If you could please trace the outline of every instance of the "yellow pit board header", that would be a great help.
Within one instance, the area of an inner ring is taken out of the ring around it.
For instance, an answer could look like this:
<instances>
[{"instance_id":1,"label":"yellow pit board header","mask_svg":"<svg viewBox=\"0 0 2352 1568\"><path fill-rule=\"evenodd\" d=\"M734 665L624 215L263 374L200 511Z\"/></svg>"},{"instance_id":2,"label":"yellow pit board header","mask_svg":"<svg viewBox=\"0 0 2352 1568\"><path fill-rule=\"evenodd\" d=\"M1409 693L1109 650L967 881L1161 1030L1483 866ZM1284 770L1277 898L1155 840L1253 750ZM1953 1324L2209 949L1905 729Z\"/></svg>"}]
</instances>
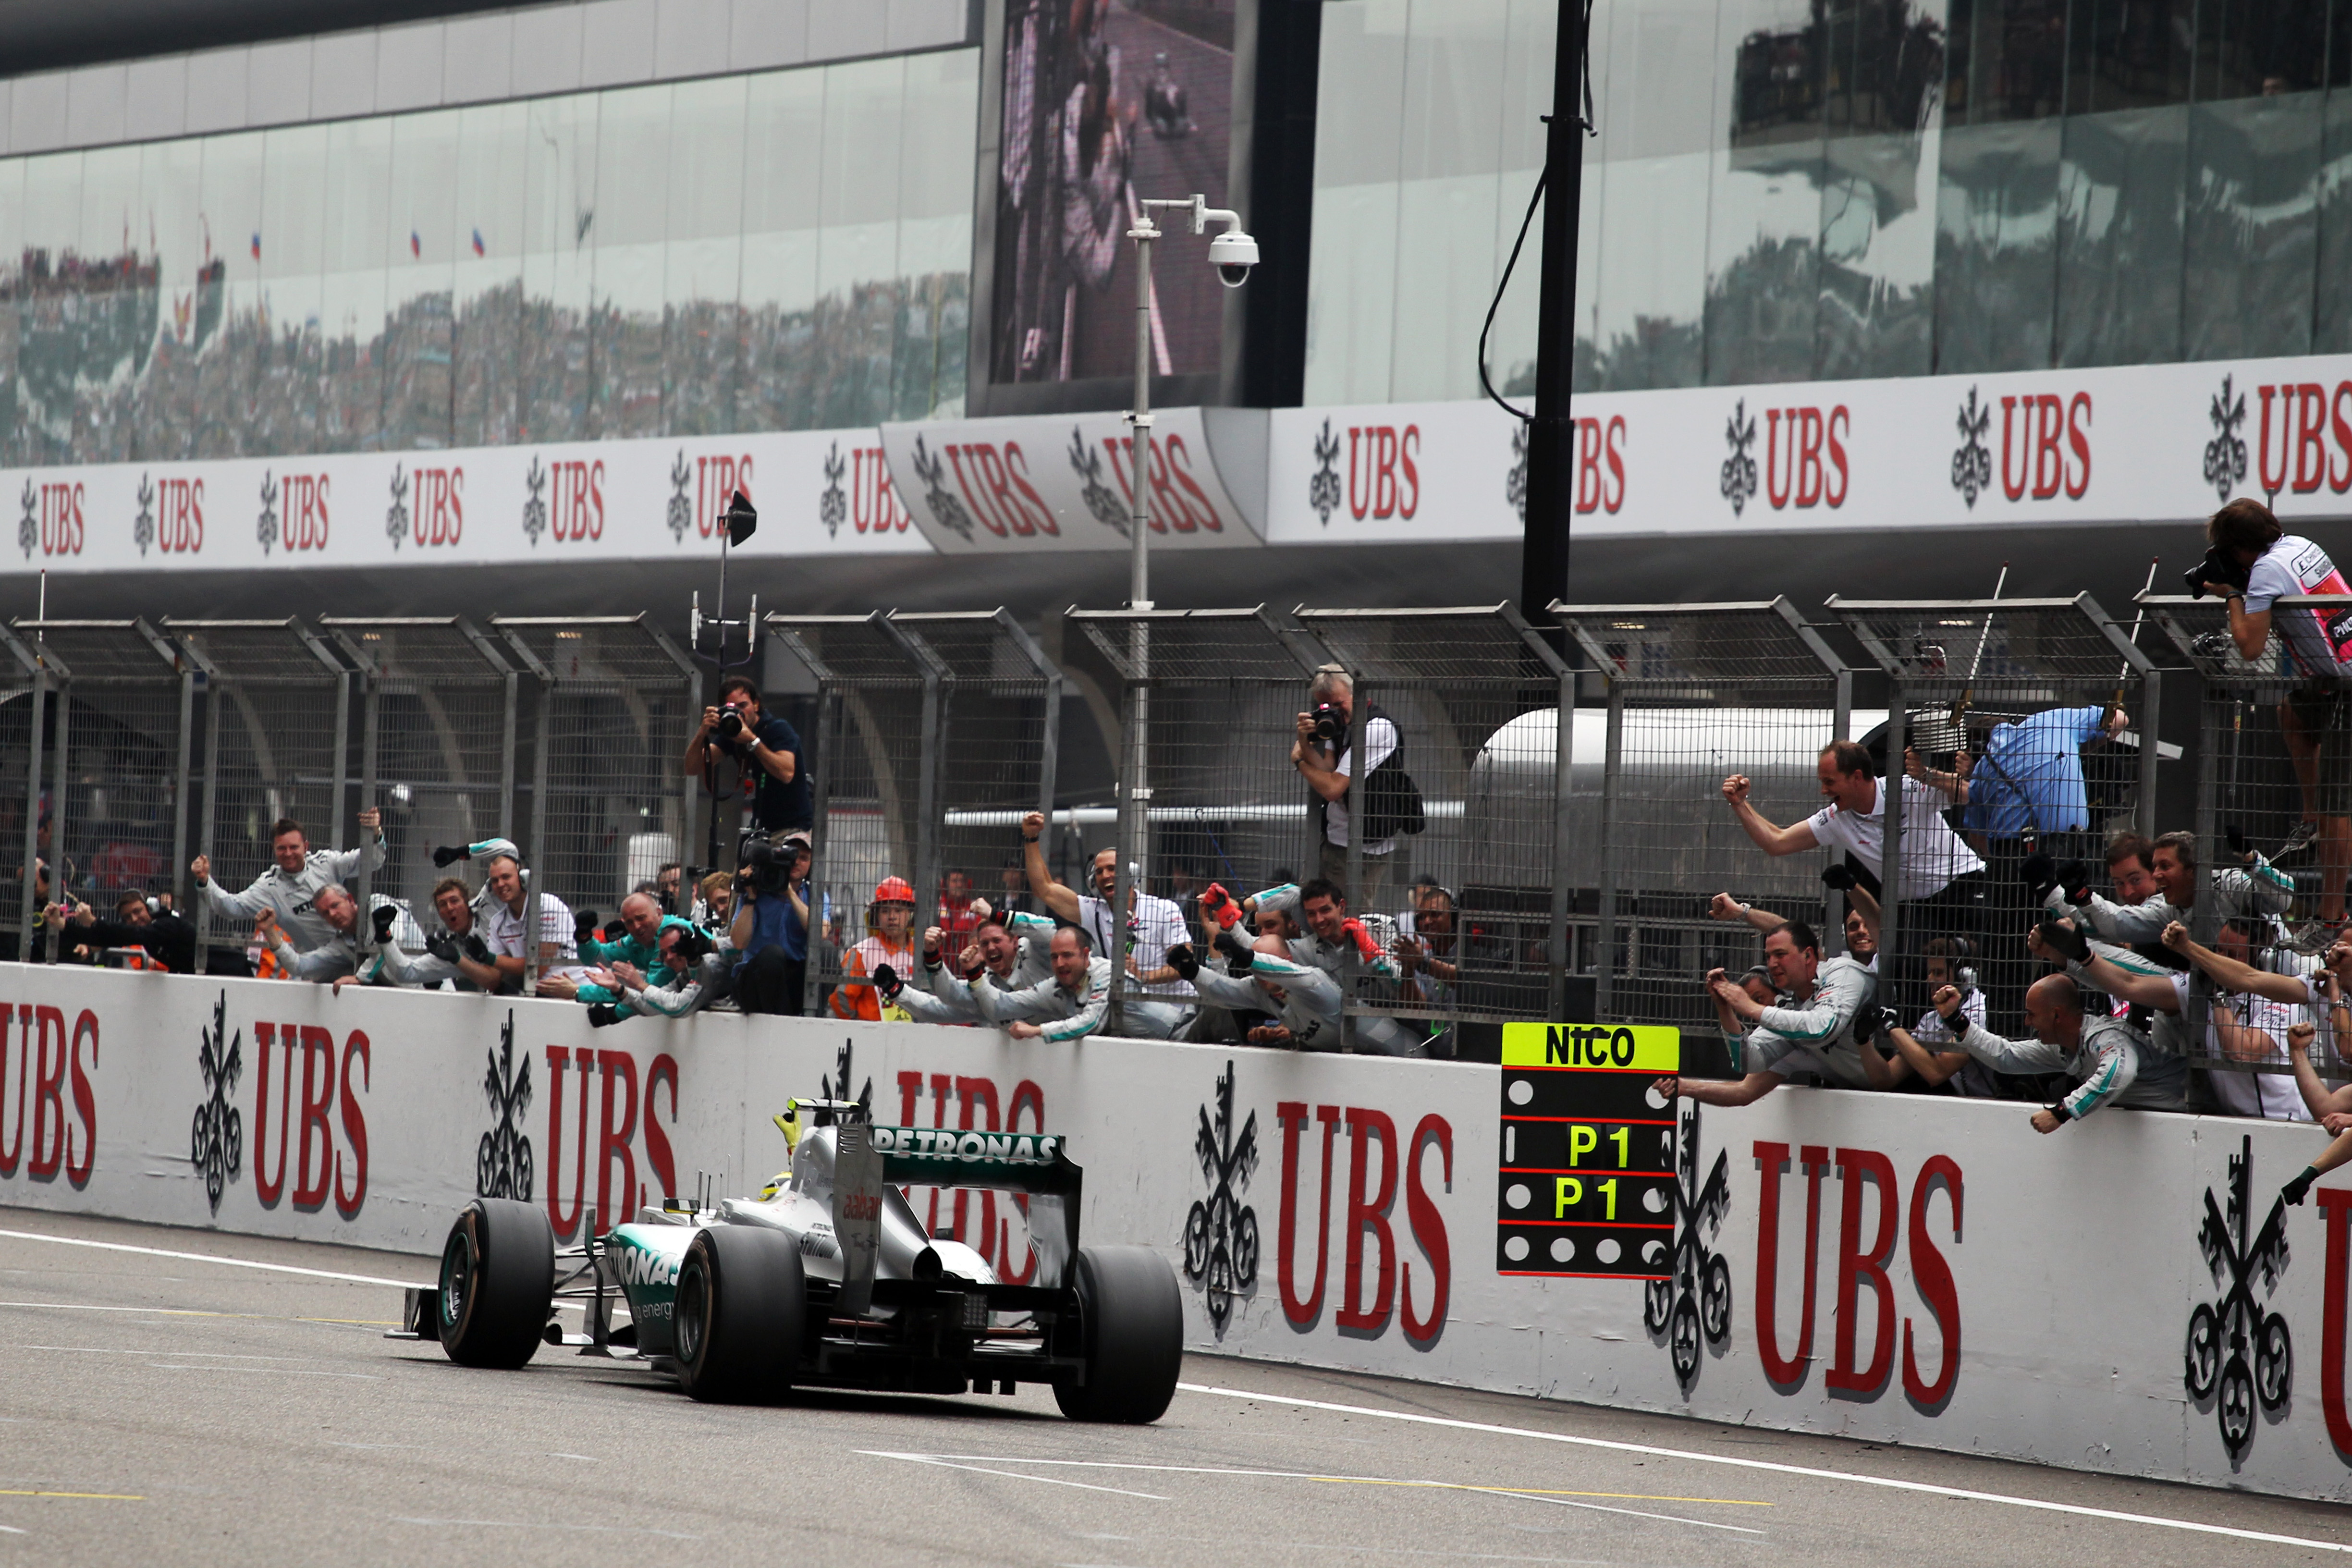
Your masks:
<instances>
[{"instance_id":1,"label":"yellow pit board header","mask_svg":"<svg viewBox=\"0 0 2352 1568\"><path fill-rule=\"evenodd\" d=\"M1502 1063L1504 1067L1615 1068L1672 1074L1680 1071L1680 1029L1671 1026L1581 1025L1528 1022L1505 1023L1502 1031Z\"/></svg>"}]
</instances>

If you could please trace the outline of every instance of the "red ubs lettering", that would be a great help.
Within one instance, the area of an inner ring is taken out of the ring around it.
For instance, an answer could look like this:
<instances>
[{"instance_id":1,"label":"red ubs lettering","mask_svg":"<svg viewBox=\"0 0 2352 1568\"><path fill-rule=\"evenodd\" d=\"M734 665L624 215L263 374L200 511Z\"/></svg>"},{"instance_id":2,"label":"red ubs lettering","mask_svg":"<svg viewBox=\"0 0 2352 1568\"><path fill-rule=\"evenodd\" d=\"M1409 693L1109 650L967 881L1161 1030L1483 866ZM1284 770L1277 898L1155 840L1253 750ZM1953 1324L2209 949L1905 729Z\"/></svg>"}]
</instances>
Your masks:
<instances>
[{"instance_id":1,"label":"red ubs lettering","mask_svg":"<svg viewBox=\"0 0 2352 1568\"><path fill-rule=\"evenodd\" d=\"M1389 426L1349 426L1349 433L1348 506L1353 519L1412 518L1416 513L1422 494L1416 460L1421 437L1417 425L1408 425L1402 429Z\"/></svg>"},{"instance_id":2,"label":"red ubs lettering","mask_svg":"<svg viewBox=\"0 0 2352 1568\"><path fill-rule=\"evenodd\" d=\"M1766 495L1775 510L1793 506L1802 510L1824 505L1832 510L1841 508L1849 492L1850 478L1847 447L1851 415L1845 405L1837 404L1825 412L1815 405L1766 410Z\"/></svg>"},{"instance_id":3,"label":"red ubs lettering","mask_svg":"<svg viewBox=\"0 0 2352 1568\"><path fill-rule=\"evenodd\" d=\"M950 1106L958 1107L956 1130L986 1132L1043 1131L1043 1091L1033 1080L1022 1079L1005 1100L992 1079L936 1073L928 1075L933 1128L946 1129ZM995 1191L953 1189L948 1224L943 1230L940 1222L940 1188L929 1191L926 1227L935 1237L964 1240L1010 1284L1025 1284L1033 1279L1036 1267L1035 1253L1024 1243L1021 1265L1015 1269L1010 1216L999 1220ZM919 1103L924 1098L926 1075L919 1070L901 1069L897 1076L901 1098L900 1126L918 1126ZM1025 1222L1029 1205L1026 1194L1013 1194L1011 1200ZM977 1231L966 1229L971 1201L978 1196ZM1024 1110L1028 1113L1028 1127L1021 1126ZM912 1203L911 1188L903 1190Z\"/></svg>"},{"instance_id":4,"label":"red ubs lettering","mask_svg":"<svg viewBox=\"0 0 2352 1568\"><path fill-rule=\"evenodd\" d=\"M2026 499L2048 500L2063 493L2069 500L2080 500L2087 490L2093 471L2089 433L2093 421L2093 399L2088 392L2077 392L2069 398L2055 394L2003 395L2001 403L2000 476L2004 496L2012 502Z\"/></svg>"},{"instance_id":5,"label":"red ubs lettering","mask_svg":"<svg viewBox=\"0 0 2352 1568\"><path fill-rule=\"evenodd\" d=\"M1059 525L1029 480L1029 462L1017 441L1002 443L949 444L943 448L965 499L981 522L998 537L1057 536Z\"/></svg>"},{"instance_id":6,"label":"red ubs lettering","mask_svg":"<svg viewBox=\"0 0 2352 1568\"><path fill-rule=\"evenodd\" d=\"M1834 1164L1841 1188L1835 1341L1824 1387L1867 1400L1882 1394L1895 1367L1896 1295L1888 1271L1897 1247L1897 1219L1902 1208L1894 1164L1884 1152L1839 1148L1833 1163L1827 1146L1804 1145L1797 1157L1807 1176L1798 1334L1793 1351L1782 1354L1777 1297L1782 1173L1789 1164L1790 1145L1759 1141L1752 1146L1760 1173L1754 1321L1759 1357L1775 1391L1790 1395L1801 1390L1813 1363L1822 1182ZM1902 1382L1906 1397L1925 1415L1939 1414L1954 1390L1959 1364L1960 1312L1950 1268L1933 1235L1929 1203L1940 1189L1949 1203L1951 1241L1960 1238L1963 1185L1961 1168L1947 1155L1930 1155L1915 1178L1903 1244L1912 1280L1929 1311L1941 1349L1931 1377L1919 1363L1921 1341L1909 1316L1902 1320ZM1859 1300L1865 1289L1874 1299L1872 1345L1866 1362L1858 1357ZM1875 1188L1871 1218L1864 1224L1865 1187Z\"/></svg>"},{"instance_id":7,"label":"red ubs lettering","mask_svg":"<svg viewBox=\"0 0 2352 1568\"><path fill-rule=\"evenodd\" d=\"M1223 519L1193 476L1191 453L1181 436L1171 435L1150 441L1148 476L1152 500L1151 530L1156 532L1223 532ZM1118 485L1131 507L1134 494L1130 475L1133 442L1131 437L1106 437Z\"/></svg>"},{"instance_id":8,"label":"red ubs lettering","mask_svg":"<svg viewBox=\"0 0 2352 1568\"><path fill-rule=\"evenodd\" d=\"M415 498L414 540L419 546L457 545L462 536L464 473L461 466L443 468L422 468L415 470Z\"/></svg>"},{"instance_id":9,"label":"red ubs lettering","mask_svg":"<svg viewBox=\"0 0 2352 1568\"><path fill-rule=\"evenodd\" d=\"M81 552L84 540L84 486L80 481L44 483L38 487L37 503L41 545L44 555L77 555Z\"/></svg>"},{"instance_id":10,"label":"red ubs lettering","mask_svg":"<svg viewBox=\"0 0 2352 1568\"><path fill-rule=\"evenodd\" d=\"M697 458L698 525L701 538L712 538L720 515L739 488L752 500L751 479L753 464L751 455Z\"/></svg>"},{"instance_id":11,"label":"red ubs lettering","mask_svg":"<svg viewBox=\"0 0 2352 1568\"><path fill-rule=\"evenodd\" d=\"M369 1149L362 1099L372 1083L372 1043L363 1032L352 1029L339 1047L332 1029L257 1021L253 1029L258 1060L254 1116L253 1173L257 1194L264 1206L274 1209L288 1194L289 1154L292 1205L301 1212L318 1212L331 1198L340 1215L348 1221L360 1214L366 1197ZM272 1120L278 1131L274 1163L269 1153ZM332 1110L341 1127L341 1147L329 1119ZM300 1057L298 1099L295 1057ZM274 1104L271 1094L273 1077L278 1086Z\"/></svg>"},{"instance_id":12,"label":"red ubs lettering","mask_svg":"<svg viewBox=\"0 0 2352 1568\"><path fill-rule=\"evenodd\" d=\"M1450 1245L1441 1212L1430 1194L1430 1163L1435 1157L1435 1180L1450 1192L1454 1169L1451 1125L1435 1113L1422 1116L1408 1141L1401 1142L1396 1121L1378 1109L1317 1105L1284 1100L1276 1109L1284 1133L1276 1255L1278 1284L1286 1320L1298 1331L1310 1331L1319 1320L1326 1299L1338 1135L1344 1126L1349 1140L1339 1293L1332 1322L1340 1332L1358 1338L1379 1338L1395 1316L1408 1342L1419 1350L1432 1347L1443 1332L1450 1292ZM1321 1126L1312 1285L1301 1291L1299 1230L1305 1214L1298 1193L1302 1144L1312 1142L1309 1127ZM1416 1308L1412 1264L1402 1257L1391 1217L1402 1165L1407 1225L1428 1268L1426 1305Z\"/></svg>"},{"instance_id":13,"label":"red ubs lettering","mask_svg":"<svg viewBox=\"0 0 2352 1568\"><path fill-rule=\"evenodd\" d=\"M2320 383L2284 384L2259 386L2259 479L2265 494L2274 497L2284 489L2299 496L2315 493L2324 486L2336 495L2352 489L2352 380L2343 380L2330 388ZM2278 409L2275 447L2273 434L2274 400Z\"/></svg>"},{"instance_id":14,"label":"red ubs lettering","mask_svg":"<svg viewBox=\"0 0 2352 1568\"><path fill-rule=\"evenodd\" d=\"M54 1005L20 1004L16 1006L15 1076L12 1088L8 1074L10 1052L7 1009L0 1005L0 1178L14 1177L21 1166L28 1179L49 1183L62 1172L76 1189L86 1185L94 1168L97 1110L90 1075L98 1065L100 1027L94 1012L81 1009L68 1031L63 1010ZM68 1093L73 1105L70 1119L65 1102ZM30 1109L30 1142L26 1139L28 1104ZM8 1110L12 1094L15 1107L13 1123Z\"/></svg>"},{"instance_id":15,"label":"red ubs lettering","mask_svg":"<svg viewBox=\"0 0 2352 1568\"><path fill-rule=\"evenodd\" d=\"M1598 510L1612 514L1622 510L1625 495L1624 442L1627 433L1627 421L1621 416L1612 416L1604 423L1597 418L1577 418L1578 441L1574 509L1578 514L1589 514Z\"/></svg>"},{"instance_id":16,"label":"red ubs lettering","mask_svg":"<svg viewBox=\"0 0 2352 1568\"><path fill-rule=\"evenodd\" d=\"M204 479L166 479L158 487L157 536L159 548L165 552L200 552L204 541Z\"/></svg>"},{"instance_id":17,"label":"red ubs lettering","mask_svg":"<svg viewBox=\"0 0 2352 1568\"><path fill-rule=\"evenodd\" d=\"M551 534L557 542L574 542L601 539L604 520L604 505L602 489L604 478L604 463L601 459L560 461L551 465L549 508Z\"/></svg>"},{"instance_id":18,"label":"red ubs lettering","mask_svg":"<svg viewBox=\"0 0 2352 1568\"><path fill-rule=\"evenodd\" d=\"M282 547L289 551L323 550L327 546L330 531L329 495L331 476L323 473L308 474L289 472L282 479Z\"/></svg>"},{"instance_id":19,"label":"red ubs lettering","mask_svg":"<svg viewBox=\"0 0 2352 1568\"><path fill-rule=\"evenodd\" d=\"M853 525L857 532L878 534L905 531L910 522L910 516L897 496L882 447L853 448L851 503Z\"/></svg>"},{"instance_id":20,"label":"red ubs lettering","mask_svg":"<svg viewBox=\"0 0 2352 1568\"><path fill-rule=\"evenodd\" d=\"M676 1195L676 1161L668 1132L677 1122L678 1064L668 1053L656 1054L642 1078L630 1051L546 1047L550 1085L548 1213L557 1238L568 1241L579 1235L583 1219L599 1235L629 1219L653 1198ZM569 1156L574 1174L567 1207L561 1174L567 1158L564 1105L567 1075L577 1065L577 1111ZM641 1130L646 1172L659 1191L638 1180L636 1158ZM585 1208L587 1173L593 1163L596 1173L594 1207ZM664 1088L667 1092L667 1128L661 1118ZM591 1101L602 1103L592 1133Z\"/></svg>"}]
</instances>

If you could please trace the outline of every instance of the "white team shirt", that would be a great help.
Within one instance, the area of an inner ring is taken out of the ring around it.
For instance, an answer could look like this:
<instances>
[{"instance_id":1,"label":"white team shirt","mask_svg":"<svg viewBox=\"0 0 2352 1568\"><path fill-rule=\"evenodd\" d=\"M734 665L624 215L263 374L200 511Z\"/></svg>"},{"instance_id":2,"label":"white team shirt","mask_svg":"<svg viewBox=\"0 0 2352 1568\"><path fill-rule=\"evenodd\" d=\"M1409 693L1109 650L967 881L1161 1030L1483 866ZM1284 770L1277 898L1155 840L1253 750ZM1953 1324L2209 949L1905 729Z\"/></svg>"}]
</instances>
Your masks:
<instances>
[{"instance_id":1,"label":"white team shirt","mask_svg":"<svg viewBox=\"0 0 2352 1568\"><path fill-rule=\"evenodd\" d=\"M1393 722L1387 719L1376 716L1368 718L1365 734L1368 759L1367 773L1383 764L1397 750L1401 742ZM1346 848L1349 844L1349 816L1344 795L1340 800L1326 803L1324 819L1327 838L1335 847ZM1366 842L1362 852L1370 857L1389 854L1396 847L1393 837ZM1333 770L1345 778L1354 778L1351 750L1342 749Z\"/></svg>"},{"instance_id":2,"label":"white team shirt","mask_svg":"<svg viewBox=\"0 0 2352 1568\"><path fill-rule=\"evenodd\" d=\"M484 898L477 911L478 927L487 946L497 956L529 959L523 940L524 918L495 898ZM577 964L573 915L563 900L551 894L541 894L541 942L557 944L557 965ZM526 889L524 909L528 910L529 894Z\"/></svg>"},{"instance_id":3,"label":"white team shirt","mask_svg":"<svg viewBox=\"0 0 2352 1568\"><path fill-rule=\"evenodd\" d=\"M1933 788L1906 775L1903 780L1902 870L1896 897L1907 901L1933 896L1958 877L1982 871L1985 865L1949 826L1941 814L1948 799ZM1885 781L1880 779L1871 808L1856 813L1832 804L1813 814L1805 823L1819 845L1842 848L1854 855L1883 884Z\"/></svg>"},{"instance_id":4,"label":"white team shirt","mask_svg":"<svg viewBox=\"0 0 2352 1568\"><path fill-rule=\"evenodd\" d=\"M2250 615L2270 610L2276 598L2295 595L2352 594L2352 590L2323 548L2309 539L2285 534L2252 565L2243 605ZM2274 615L2273 623L2299 673L2307 677L2352 678L2352 610L2294 609Z\"/></svg>"},{"instance_id":5,"label":"white team shirt","mask_svg":"<svg viewBox=\"0 0 2352 1568\"><path fill-rule=\"evenodd\" d=\"M1165 966L1168 947L1192 940L1180 908L1171 900L1138 892L1134 900L1135 915L1131 924L1137 969L1145 973ZM1108 902L1091 894L1079 895L1079 924L1089 933L1096 956L1108 959L1124 973L1125 934L1115 932ZM1144 994L1192 999L1196 994L1192 985L1179 979L1139 987Z\"/></svg>"}]
</instances>

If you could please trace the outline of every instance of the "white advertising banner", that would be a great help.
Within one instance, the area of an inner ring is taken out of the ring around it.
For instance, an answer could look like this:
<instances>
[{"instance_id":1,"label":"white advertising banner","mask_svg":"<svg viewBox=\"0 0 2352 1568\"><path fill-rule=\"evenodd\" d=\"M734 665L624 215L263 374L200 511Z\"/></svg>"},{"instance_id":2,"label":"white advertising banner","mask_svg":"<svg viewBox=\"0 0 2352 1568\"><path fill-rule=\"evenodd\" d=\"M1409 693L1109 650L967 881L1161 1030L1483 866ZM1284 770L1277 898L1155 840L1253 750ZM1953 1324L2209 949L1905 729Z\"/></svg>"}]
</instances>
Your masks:
<instances>
[{"instance_id":1,"label":"white advertising banner","mask_svg":"<svg viewBox=\"0 0 2352 1568\"><path fill-rule=\"evenodd\" d=\"M716 553L719 516L739 486L760 510L759 530L741 552L751 557L929 552L895 494L875 431L840 431L176 463L168 462L0 470L0 495L18 511L13 552L0 542L0 555L14 571L234 570L665 559Z\"/></svg>"},{"instance_id":2,"label":"white advertising banner","mask_svg":"<svg viewBox=\"0 0 2352 1568\"><path fill-rule=\"evenodd\" d=\"M1523 535L1527 469L1526 427L1488 400L1276 410L1270 416L1267 464L1268 542L1282 545L1516 541Z\"/></svg>"},{"instance_id":3,"label":"white advertising banner","mask_svg":"<svg viewBox=\"0 0 2352 1568\"><path fill-rule=\"evenodd\" d=\"M1570 488L1573 528L1587 536L2195 521L2238 496L2263 497L2287 522L2352 514L2352 355L1579 395L1571 407L1577 427Z\"/></svg>"},{"instance_id":4,"label":"white advertising banner","mask_svg":"<svg viewBox=\"0 0 2352 1568\"><path fill-rule=\"evenodd\" d=\"M1126 550L1134 500L1134 436L1118 412L883 426L880 435L900 497L935 548L946 554ZM1262 543L1262 528L1234 499L1241 482L1229 485L1219 466L1239 458L1263 464L1252 443L1231 444L1223 458L1213 450L1203 409L1182 407L1155 411L1147 471L1152 548L1206 549L1249 546Z\"/></svg>"},{"instance_id":5,"label":"white advertising banner","mask_svg":"<svg viewBox=\"0 0 2352 1568\"><path fill-rule=\"evenodd\" d=\"M0 1203L430 1254L477 1192L541 1203L565 1242L714 1173L720 1194L751 1192L787 1161L769 1116L842 1064L886 1121L1066 1134L1085 1174L1081 1242L1150 1244L1178 1268L1195 1348L2109 1471L2352 1501L2352 1418L2344 1401L2347 1279L2352 1268L2352 1184L2325 1184L2290 1209L2276 1193L2323 1145L2312 1127L2110 1110L2042 1138L2018 1104L1788 1089L1748 1109L1683 1116L1678 1178L1619 1193L1601 1167L1636 1167L1675 1125L1664 1109L1563 1143L1573 1175L1501 1172L1498 1129L1507 1103L1536 1110L1511 1068L1123 1041L1021 1042L976 1029L705 1016L594 1029L567 1004L0 965ZM1673 1279L1537 1278L1560 1243L1513 1247L1524 1214L1553 1219L1576 1200L1626 1204L1614 1228L1649 1226ZM915 1192L916 1211L1019 1276L1032 1265L1017 1204L997 1194Z\"/></svg>"}]
</instances>

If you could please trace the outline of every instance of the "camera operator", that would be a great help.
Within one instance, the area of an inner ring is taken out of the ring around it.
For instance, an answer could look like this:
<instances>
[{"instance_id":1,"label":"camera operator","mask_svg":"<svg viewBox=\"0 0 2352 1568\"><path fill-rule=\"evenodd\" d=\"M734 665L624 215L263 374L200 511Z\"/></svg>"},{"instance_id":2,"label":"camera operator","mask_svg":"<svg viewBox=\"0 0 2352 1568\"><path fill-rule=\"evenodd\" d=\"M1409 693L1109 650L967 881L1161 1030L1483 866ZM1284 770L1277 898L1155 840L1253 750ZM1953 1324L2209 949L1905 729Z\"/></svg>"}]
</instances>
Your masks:
<instances>
[{"instance_id":1,"label":"camera operator","mask_svg":"<svg viewBox=\"0 0 2352 1568\"><path fill-rule=\"evenodd\" d=\"M280 939L299 953L329 944L336 935L330 923L315 909L315 899L325 888L386 864L386 849L378 810L372 807L359 812L357 821L368 838L361 847L348 851L313 850L301 826L291 818L279 819L271 828L272 868L262 873L242 893L230 893L210 880L210 858L199 854L190 865L198 889L215 914L239 923L267 911L273 913Z\"/></svg>"},{"instance_id":2,"label":"camera operator","mask_svg":"<svg viewBox=\"0 0 2352 1568\"><path fill-rule=\"evenodd\" d=\"M99 920L87 903L78 903L69 912L61 906L51 909L51 926L67 925L66 939L102 949L121 949L135 956L125 967L160 970L181 974L194 973L196 934L191 924L168 909L154 910L144 894L133 889L118 896L115 920Z\"/></svg>"},{"instance_id":3,"label":"camera operator","mask_svg":"<svg viewBox=\"0 0 2352 1568\"><path fill-rule=\"evenodd\" d=\"M513 989L496 963L496 957L478 930L467 885L454 876L436 883L430 900L444 930L425 939L424 955L412 955L395 943L385 943L376 974L379 979L402 986L493 993Z\"/></svg>"},{"instance_id":4,"label":"camera operator","mask_svg":"<svg viewBox=\"0 0 2352 1568\"><path fill-rule=\"evenodd\" d=\"M1127 974L1139 983L1145 998L1134 1000L1132 985L1123 1005L1126 1034L1137 1037L1173 1038L1191 1023L1194 994L1166 958L1170 947L1185 942L1189 934L1181 910L1172 902L1129 887L1129 914L1125 933L1118 932L1111 912L1117 885L1116 848L1097 850L1089 865L1094 893L1081 894L1056 880L1048 867L1040 843L1045 822L1042 813L1029 812L1021 822L1025 876L1029 885L1050 915L1086 928L1091 950L1106 957L1123 951Z\"/></svg>"},{"instance_id":5,"label":"camera operator","mask_svg":"<svg viewBox=\"0 0 2352 1568\"><path fill-rule=\"evenodd\" d=\"M1048 949L1051 976L1020 991L1001 991L985 970L971 984L971 995L981 1018L1017 1039L1076 1040L1099 1030L1108 1009L1111 974L1108 961L1094 956L1087 931L1066 923L1054 931Z\"/></svg>"},{"instance_id":6,"label":"camera operator","mask_svg":"<svg viewBox=\"0 0 2352 1568\"><path fill-rule=\"evenodd\" d=\"M2352 587L2317 542L2286 533L2267 507L2242 497L2212 514L2206 528L2210 547L2205 563L2191 572L2191 593L2210 593L2224 598L2234 650L2247 663L2260 663L2274 629L2285 649L2287 667L2300 685L2278 708L2281 729L2302 795L2302 818L2278 855L2283 859L2319 842L2321 873L2317 923L2330 932L2344 921L2347 875L2352 872L2352 619L2339 610L2295 609L2274 615L2273 605L2282 596L2352 595Z\"/></svg>"},{"instance_id":7,"label":"camera operator","mask_svg":"<svg viewBox=\"0 0 2352 1568\"><path fill-rule=\"evenodd\" d=\"M737 871L733 890L735 906L729 935L736 1004L744 1013L803 1016L808 953L810 845L804 837L789 837L779 847L756 840L746 847L743 866Z\"/></svg>"},{"instance_id":8,"label":"camera operator","mask_svg":"<svg viewBox=\"0 0 2352 1568\"><path fill-rule=\"evenodd\" d=\"M734 761L753 787L744 805L750 819L745 827L779 845L787 834L810 831L813 824L813 791L803 762L802 742L791 723L762 712L758 687L745 676L730 675L720 683L720 706L706 708L698 729L686 746L683 767L686 777L702 779L715 799L720 798L716 763L722 755Z\"/></svg>"},{"instance_id":9,"label":"camera operator","mask_svg":"<svg viewBox=\"0 0 2352 1568\"><path fill-rule=\"evenodd\" d=\"M1369 909L1377 909L1384 899L1396 843L1393 826L1372 805L1376 775L1381 775L1383 795L1391 778L1404 782L1400 737L1394 721L1375 705L1367 714L1364 736L1366 756L1360 794L1370 828L1383 837L1366 837L1360 847L1362 888L1347 888L1348 853L1351 826L1348 799L1349 781L1357 767L1349 746L1354 701L1351 677L1334 667L1325 667L1317 673L1308 691L1311 711L1297 714L1289 760L1308 784L1318 826L1318 874Z\"/></svg>"}]
</instances>

